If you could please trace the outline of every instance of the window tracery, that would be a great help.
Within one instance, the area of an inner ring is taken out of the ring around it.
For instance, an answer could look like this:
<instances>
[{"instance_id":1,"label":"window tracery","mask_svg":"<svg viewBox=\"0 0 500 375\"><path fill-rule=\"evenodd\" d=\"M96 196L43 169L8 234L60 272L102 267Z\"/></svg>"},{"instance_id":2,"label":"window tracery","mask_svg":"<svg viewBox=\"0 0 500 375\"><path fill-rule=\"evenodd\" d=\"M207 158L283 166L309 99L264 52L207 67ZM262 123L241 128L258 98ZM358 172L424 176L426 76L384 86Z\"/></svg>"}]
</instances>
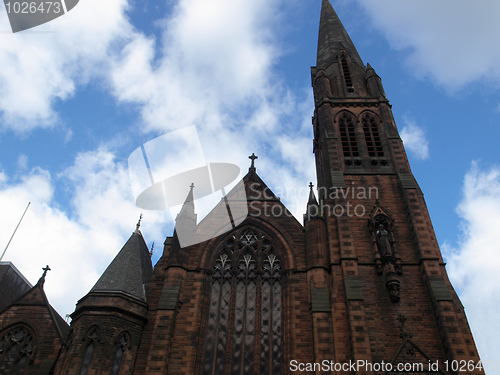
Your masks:
<instances>
[{"instance_id":1,"label":"window tracery","mask_svg":"<svg viewBox=\"0 0 500 375\"><path fill-rule=\"evenodd\" d=\"M230 358L230 375L252 374L256 368L259 373L278 374L282 373L282 306L281 263L269 237L253 229L247 228L228 237L221 247L213 265L211 291L205 345L205 354L203 366L203 374L224 374L226 358ZM254 362L261 362L255 367Z\"/></svg>"},{"instance_id":2,"label":"window tracery","mask_svg":"<svg viewBox=\"0 0 500 375\"><path fill-rule=\"evenodd\" d=\"M33 360L35 345L34 340L34 336L30 329L25 324L19 324L8 329L1 334L0 335L0 374L13 375L19 375L23 374L27 366Z\"/></svg>"}]
</instances>

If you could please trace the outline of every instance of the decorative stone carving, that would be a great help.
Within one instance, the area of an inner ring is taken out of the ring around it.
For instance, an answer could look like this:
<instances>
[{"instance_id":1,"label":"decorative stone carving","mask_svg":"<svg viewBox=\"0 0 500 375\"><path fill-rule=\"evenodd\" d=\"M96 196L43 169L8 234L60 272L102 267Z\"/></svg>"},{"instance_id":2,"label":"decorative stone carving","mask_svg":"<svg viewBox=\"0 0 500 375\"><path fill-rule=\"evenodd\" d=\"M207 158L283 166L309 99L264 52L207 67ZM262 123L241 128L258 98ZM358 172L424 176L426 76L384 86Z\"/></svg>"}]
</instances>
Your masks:
<instances>
[{"instance_id":1,"label":"decorative stone carving","mask_svg":"<svg viewBox=\"0 0 500 375\"><path fill-rule=\"evenodd\" d=\"M386 282L386 286L390 300L397 303L400 299L400 283L397 276L402 274L402 265L401 260L397 254L396 243L392 231L394 221L386 211L381 207L378 201L370 216L368 225L372 234L372 238L374 255L375 270L380 275L384 275Z\"/></svg>"}]
</instances>

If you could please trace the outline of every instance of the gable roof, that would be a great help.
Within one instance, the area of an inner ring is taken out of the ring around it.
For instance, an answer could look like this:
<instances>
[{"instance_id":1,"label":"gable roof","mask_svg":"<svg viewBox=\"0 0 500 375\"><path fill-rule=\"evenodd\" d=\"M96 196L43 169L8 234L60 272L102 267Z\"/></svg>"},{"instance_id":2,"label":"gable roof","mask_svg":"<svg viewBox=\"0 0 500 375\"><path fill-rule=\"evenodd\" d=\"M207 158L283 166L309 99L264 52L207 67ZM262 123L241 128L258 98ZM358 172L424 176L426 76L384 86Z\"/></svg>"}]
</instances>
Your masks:
<instances>
[{"instance_id":1,"label":"gable roof","mask_svg":"<svg viewBox=\"0 0 500 375\"><path fill-rule=\"evenodd\" d=\"M12 262L0 262L0 312L20 298L25 293L33 287L29 282L14 265Z\"/></svg>"},{"instance_id":2,"label":"gable roof","mask_svg":"<svg viewBox=\"0 0 500 375\"><path fill-rule=\"evenodd\" d=\"M50 304L43 288L45 279L43 275L39 280L36 285L31 288L5 309L0 312L0 315L14 307L22 308L24 306L36 306L45 307L48 311L55 328L60 339L64 340L69 331L69 326L66 322Z\"/></svg>"}]
</instances>

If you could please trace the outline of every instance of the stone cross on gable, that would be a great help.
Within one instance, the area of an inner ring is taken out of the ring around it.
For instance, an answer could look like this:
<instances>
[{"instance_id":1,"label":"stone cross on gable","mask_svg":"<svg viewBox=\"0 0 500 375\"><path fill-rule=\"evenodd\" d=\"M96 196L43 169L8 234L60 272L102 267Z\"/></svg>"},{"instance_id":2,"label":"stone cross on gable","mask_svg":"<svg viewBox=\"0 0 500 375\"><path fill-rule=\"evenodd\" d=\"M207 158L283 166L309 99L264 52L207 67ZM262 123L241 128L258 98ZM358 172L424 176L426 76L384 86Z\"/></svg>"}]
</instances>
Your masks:
<instances>
[{"instance_id":1,"label":"stone cross on gable","mask_svg":"<svg viewBox=\"0 0 500 375\"><path fill-rule=\"evenodd\" d=\"M44 279L48 271L52 270L51 269L47 264L46 267L41 269L44 271L42 276Z\"/></svg>"},{"instance_id":2,"label":"stone cross on gable","mask_svg":"<svg viewBox=\"0 0 500 375\"><path fill-rule=\"evenodd\" d=\"M310 182L309 186L311 190L312 190L314 186L312 182Z\"/></svg>"},{"instance_id":3,"label":"stone cross on gable","mask_svg":"<svg viewBox=\"0 0 500 375\"><path fill-rule=\"evenodd\" d=\"M251 164L250 169L255 169L254 162L257 158L258 160L258 156L256 156L253 152L251 156L249 156L249 159L251 159Z\"/></svg>"}]
</instances>

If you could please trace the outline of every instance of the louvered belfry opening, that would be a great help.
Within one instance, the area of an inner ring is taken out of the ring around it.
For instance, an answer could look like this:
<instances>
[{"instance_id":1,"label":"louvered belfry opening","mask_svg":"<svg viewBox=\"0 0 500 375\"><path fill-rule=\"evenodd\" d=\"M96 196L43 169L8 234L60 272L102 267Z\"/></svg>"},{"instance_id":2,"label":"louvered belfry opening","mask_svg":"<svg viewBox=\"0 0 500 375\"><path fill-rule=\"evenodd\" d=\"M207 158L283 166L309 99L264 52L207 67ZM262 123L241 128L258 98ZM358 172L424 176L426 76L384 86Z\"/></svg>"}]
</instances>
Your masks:
<instances>
[{"instance_id":1,"label":"louvered belfry opening","mask_svg":"<svg viewBox=\"0 0 500 375\"><path fill-rule=\"evenodd\" d=\"M381 139L379 133L377 121L373 115L367 114L362 118L363 128L364 134L369 156L372 157L383 157L384 155Z\"/></svg>"}]
</instances>

